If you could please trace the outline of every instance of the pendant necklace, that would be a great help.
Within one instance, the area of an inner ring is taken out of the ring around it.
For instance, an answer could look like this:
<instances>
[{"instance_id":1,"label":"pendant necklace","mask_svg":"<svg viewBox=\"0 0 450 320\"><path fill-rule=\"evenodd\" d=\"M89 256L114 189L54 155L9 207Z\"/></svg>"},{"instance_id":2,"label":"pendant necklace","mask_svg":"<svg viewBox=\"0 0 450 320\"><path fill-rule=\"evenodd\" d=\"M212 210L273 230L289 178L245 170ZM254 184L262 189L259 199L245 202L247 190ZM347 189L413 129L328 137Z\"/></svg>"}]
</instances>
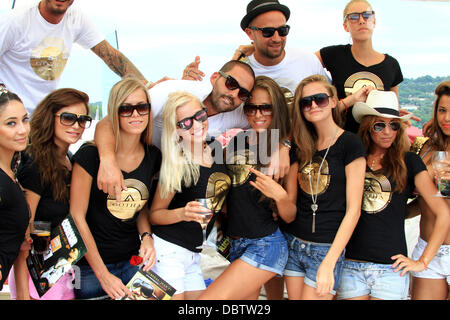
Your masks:
<instances>
[{"instance_id":1,"label":"pendant necklace","mask_svg":"<svg viewBox=\"0 0 450 320\"><path fill-rule=\"evenodd\" d=\"M308 174L311 193L312 202L311 207L313 213L312 232L313 233L315 233L315 226L316 212L318 209L317 199L318 197L318 188L321 172L322 167L332 144L337 135L339 128L337 128L333 138L331 139L327 149L319 167L318 174L317 172L316 186L315 190L316 189L317 192L314 196L314 191L312 187L311 176L311 170L310 170ZM311 169L313 168L312 167L312 161L310 160L309 164Z\"/></svg>"}]
</instances>

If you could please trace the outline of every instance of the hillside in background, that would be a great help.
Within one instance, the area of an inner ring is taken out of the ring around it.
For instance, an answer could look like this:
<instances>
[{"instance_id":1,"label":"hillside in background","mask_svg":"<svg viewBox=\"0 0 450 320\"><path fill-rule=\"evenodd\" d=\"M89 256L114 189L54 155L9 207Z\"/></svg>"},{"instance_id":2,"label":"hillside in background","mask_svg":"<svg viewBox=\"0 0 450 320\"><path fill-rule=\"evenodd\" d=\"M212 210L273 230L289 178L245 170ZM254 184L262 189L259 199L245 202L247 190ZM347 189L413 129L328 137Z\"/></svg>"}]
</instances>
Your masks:
<instances>
[{"instance_id":1,"label":"hillside in background","mask_svg":"<svg viewBox=\"0 0 450 320\"><path fill-rule=\"evenodd\" d=\"M405 78L403 82L399 86L399 103L401 108L409 110L422 119L420 123L412 121L413 125L420 128L432 117L432 110L435 97L434 91L438 84L444 81L450 81L450 76L440 77L423 76L415 79Z\"/></svg>"}]
</instances>

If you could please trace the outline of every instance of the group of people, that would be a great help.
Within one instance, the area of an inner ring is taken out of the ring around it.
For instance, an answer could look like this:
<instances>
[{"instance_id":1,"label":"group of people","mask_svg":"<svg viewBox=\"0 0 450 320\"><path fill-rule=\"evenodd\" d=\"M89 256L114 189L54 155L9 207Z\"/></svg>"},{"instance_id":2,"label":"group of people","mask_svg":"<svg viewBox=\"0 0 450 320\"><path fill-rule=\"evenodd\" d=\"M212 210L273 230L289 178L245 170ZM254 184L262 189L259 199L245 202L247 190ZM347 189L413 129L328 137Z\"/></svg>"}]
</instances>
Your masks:
<instances>
[{"instance_id":1,"label":"group of people","mask_svg":"<svg viewBox=\"0 0 450 320\"><path fill-rule=\"evenodd\" d=\"M183 70L183 79L148 82L127 59L100 37L91 23L71 7L73 1L44 0L20 16L13 15L0 24L0 101L0 285L8 278L13 299L116 299L132 294L126 285L139 268L151 270L177 289L172 299L256 299L264 285L269 299L282 299L285 283L289 299L447 299L450 282L449 244L450 207L447 199L433 196L437 192L431 158L433 151L448 151L450 130L450 82L438 85L432 117L426 131L427 139L418 139L411 147L406 134L407 121L413 116L398 108L398 85L403 79L399 64L393 57L373 50L372 36L376 23L375 12L366 0L351 0L344 9L343 27L351 35L352 44L322 48L316 54L285 47L289 29L290 8L273 0L251 0L240 25L253 44L240 46L230 60L203 82L199 56ZM88 95L76 89L56 89L62 61L38 63L32 50L50 39L63 38L88 46L123 78L110 91L107 117L97 124L94 141L83 144L73 156L68 150L91 124ZM57 226L70 212L88 249L79 263L80 287L67 286L72 275L67 274L40 298L27 271L26 259L30 248L30 227L34 220L46 220ZM212 214L206 233L219 225L230 242L230 265L207 288L200 265L203 221L201 213ZM404 227L405 218L421 215L420 238L412 256L408 257ZM135 267L128 262L133 255L141 255L143 264ZM242 129L228 141L221 144L229 129ZM450 180L450 165L440 177ZM17 41L26 34L34 43ZM197 200L207 198L206 208Z\"/></svg>"}]
</instances>

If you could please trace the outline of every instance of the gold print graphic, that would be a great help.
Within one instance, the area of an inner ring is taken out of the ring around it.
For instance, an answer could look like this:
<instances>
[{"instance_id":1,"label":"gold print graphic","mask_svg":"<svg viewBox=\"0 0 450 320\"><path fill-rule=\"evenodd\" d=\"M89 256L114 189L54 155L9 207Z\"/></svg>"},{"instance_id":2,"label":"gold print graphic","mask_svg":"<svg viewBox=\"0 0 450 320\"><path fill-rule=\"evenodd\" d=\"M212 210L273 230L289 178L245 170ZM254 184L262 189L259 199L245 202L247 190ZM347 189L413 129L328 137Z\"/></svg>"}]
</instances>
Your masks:
<instances>
[{"instance_id":1,"label":"gold print graphic","mask_svg":"<svg viewBox=\"0 0 450 320\"><path fill-rule=\"evenodd\" d=\"M302 190L307 194L311 194L311 185L314 194L320 194L324 193L327 189L330 183L331 177L329 171L328 163L325 159L320 174L319 181L317 189L316 188L319 168L322 161L322 157L316 155L312 160L311 164L308 164L299 170L297 178L298 178L298 183ZM311 184L309 183L311 178Z\"/></svg>"},{"instance_id":2,"label":"gold print graphic","mask_svg":"<svg viewBox=\"0 0 450 320\"><path fill-rule=\"evenodd\" d=\"M226 174L221 172L216 172L211 174L209 178L205 196L209 201L208 207L214 212L218 212L221 210L227 194L231 185L231 181L230 177Z\"/></svg>"},{"instance_id":3,"label":"gold print graphic","mask_svg":"<svg viewBox=\"0 0 450 320\"><path fill-rule=\"evenodd\" d=\"M378 90L383 91L384 87L382 80L376 75L370 72L364 71L362 72L358 72L352 75L345 81L344 85L346 96L353 94L357 91L363 87L367 86L371 86Z\"/></svg>"},{"instance_id":4,"label":"gold print graphic","mask_svg":"<svg viewBox=\"0 0 450 320\"><path fill-rule=\"evenodd\" d=\"M229 174L231 178L232 184L235 187L244 184L249 178L252 173L248 170L251 168L257 169L256 160L256 155L251 151L245 148L245 152L237 151L231 158L231 160L227 160L227 169Z\"/></svg>"},{"instance_id":5,"label":"gold print graphic","mask_svg":"<svg viewBox=\"0 0 450 320\"><path fill-rule=\"evenodd\" d=\"M30 64L35 73L44 80L50 81L58 79L62 73L68 60L69 53L64 43L63 39L57 38L45 38L36 48L32 50L30 61Z\"/></svg>"},{"instance_id":6,"label":"gold print graphic","mask_svg":"<svg viewBox=\"0 0 450 320\"><path fill-rule=\"evenodd\" d=\"M364 191L362 205L362 209L369 214L375 214L380 212L385 209L390 202L392 197L391 185L387 177L382 174L377 175L371 172L366 172L365 179Z\"/></svg>"},{"instance_id":7,"label":"gold print graphic","mask_svg":"<svg viewBox=\"0 0 450 320\"><path fill-rule=\"evenodd\" d=\"M117 218L123 221L129 220L133 218L136 213L140 212L147 202L149 197L149 192L145 184L138 180L134 179L126 179L125 183L128 190L121 192L121 201L118 205L115 198L108 195L107 202L107 207L110 213Z\"/></svg>"}]
</instances>

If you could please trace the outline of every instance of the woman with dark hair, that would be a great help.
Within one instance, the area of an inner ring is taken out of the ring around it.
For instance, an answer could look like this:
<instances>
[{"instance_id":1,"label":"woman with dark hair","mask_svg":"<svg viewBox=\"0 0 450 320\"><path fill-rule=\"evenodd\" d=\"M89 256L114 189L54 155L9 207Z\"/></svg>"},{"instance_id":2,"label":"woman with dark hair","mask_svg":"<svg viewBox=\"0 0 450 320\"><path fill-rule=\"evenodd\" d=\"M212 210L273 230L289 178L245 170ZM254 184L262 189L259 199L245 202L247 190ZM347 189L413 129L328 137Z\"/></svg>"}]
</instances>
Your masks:
<instances>
[{"instance_id":1,"label":"woman with dark hair","mask_svg":"<svg viewBox=\"0 0 450 320\"><path fill-rule=\"evenodd\" d=\"M262 285L276 276L282 276L288 255L288 251L286 241L278 226L278 222L274 220L273 213L274 209L284 221L291 221L295 215L296 209L294 199L290 199L281 185L259 171L264 171L274 150L290 132L290 122L288 110L282 90L273 79L263 76L256 77L254 88L250 99L244 106L244 112L247 117L251 129L237 134L226 147L225 158L227 169L232 181L232 186L227 197L227 225L226 234L231 238L230 260L231 264L206 290L199 299L249 299L254 300L258 298Z\"/></svg>"},{"instance_id":2,"label":"woman with dark hair","mask_svg":"<svg viewBox=\"0 0 450 320\"><path fill-rule=\"evenodd\" d=\"M0 290L2 289L11 268L19 253L20 248L26 237L26 231L29 224L29 210L20 185L16 178L16 172L18 163L16 158L13 170L11 166L15 154L26 149L29 130L29 117L21 100L17 95L7 90L4 86L0 85L0 221ZM24 247L30 248L25 243Z\"/></svg>"},{"instance_id":3,"label":"woman with dark hair","mask_svg":"<svg viewBox=\"0 0 450 320\"><path fill-rule=\"evenodd\" d=\"M427 137L417 137L412 146L412 151L418 153L427 167L428 172L433 180L436 176L431 163L431 156L434 151L445 151L450 152L450 81L445 81L438 85L435 90L436 98L433 109L433 121L426 133ZM420 299L443 300L447 299L449 293L450 279L450 233L447 231L446 237L434 258L426 261L427 265L427 269L420 272L412 272L412 299ZM435 216L423 197L420 194L413 206L414 215L420 214L420 235L416 246L412 255L412 259L417 259L422 255L430 240L433 232L433 226L437 224ZM444 175L440 178L450 181L450 165L447 165ZM450 206L448 183L442 192L447 194L446 203Z\"/></svg>"},{"instance_id":4,"label":"woman with dark hair","mask_svg":"<svg viewBox=\"0 0 450 320\"><path fill-rule=\"evenodd\" d=\"M109 197L97 188L97 175L100 161L97 146L92 143L83 144L75 155L70 192L70 210L88 251L78 263L80 270L80 287L75 289L76 299L97 299L106 298L117 299L132 293L125 287L139 268L129 263L131 256L139 254L143 260L142 270L148 271L154 263L155 254L148 216L148 204L152 180L160 169L161 155L160 150L151 145L152 129L152 118L150 98L146 89L139 79L132 77L126 77L113 86L110 92L107 117L112 125L115 142L115 155L125 180L126 189L120 192L120 203L114 197Z\"/></svg>"},{"instance_id":5,"label":"woman with dark hair","mask_svg":"<svg viewBox=\"0 0 450 320\"><path fill-rule=\"evenodd\" d=\"M58 226L69 213L69 189L72 166L69 150L70 145L77 142L81 137L85 128L89 127L92 120L89 114L89 95L75 89L66 88L54 91L45 97L39 104L35 110L30 125L30 142L18 171L18 178L23 188L31 213L31 224L35 221L51 221L51 228ZM74 299L73 289L66 285L70 276L67 274L63 277L44 295L40 298L28 272L26 261L29 251L22 251L14 267L14 274L10 276L11 298L21 300L25 299L60 300Z\"/></svg>"},{"instance_id":6,"label":"woman with dark hair","mask_svg":"<svg viewBox=\"0 0 450 320\"><path fill-rule=\"evenodd\" d=\"M293 135L296 147L292 172L297 181L298 193L294 198L297 204L297 213L293 222L289 223L284 229L289 248L289 258L284 272L289 299L332 299L336 292L342 268L345 247L357 223L360 213L364 181L365 163L365 151L361 140L354 134L340 128L340 113L336 108L338 100L335 87L328 83L325 77L318 75L313 75L302 80L296 90L293 111Z\"/></svg>"},{"instance_id":7,"label":"woman with dark hair","mask_svg":"<svg viewBox=\"0 0 450 320\"><path fill-rule=\"evenodd\" d=\"M361 124L358 133L367 149L367 164L361 217L346 248L344 267L338 291L338 299L379 300L407 300L409 288L409 271L423 271L434 256L448 233L450 218L450 209L442 198L434 197L436 187L430 178L422 161L417 155L408 151L409 146L403 120L410 116L399 116L397 95L392 92L374 90L369 93L366 103L356 103L353 112L354 119ZM422 254L417 260L408 258L404 224L407 213L407 200L416 188L430 208L431 213L435 218L435 223L431 229L429 242Z\"/></svg>"}]
</instances>

